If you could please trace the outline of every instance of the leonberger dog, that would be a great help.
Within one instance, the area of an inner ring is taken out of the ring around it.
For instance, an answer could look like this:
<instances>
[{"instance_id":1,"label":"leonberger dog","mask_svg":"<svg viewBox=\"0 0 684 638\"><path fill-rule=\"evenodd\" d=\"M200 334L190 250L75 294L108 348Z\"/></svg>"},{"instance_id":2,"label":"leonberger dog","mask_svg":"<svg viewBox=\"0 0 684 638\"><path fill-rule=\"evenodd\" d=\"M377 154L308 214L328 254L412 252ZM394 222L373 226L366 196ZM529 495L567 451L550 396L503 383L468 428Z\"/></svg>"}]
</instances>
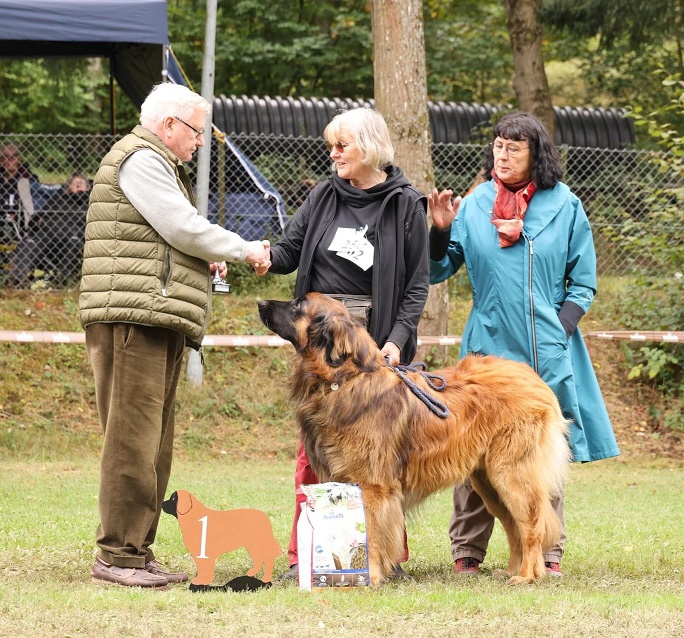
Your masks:
<instances>
[{"instance_id":1,"label":"leonberger dog","mask_svg":"<svg viewBox=\"0 0 684 638\"><path fill-rule=\"evenodd\" d=\"M547 574L542 553L559 540L560 522L550 501L561 492L569 459L566 422L554 393L528 365L493 356L467 355L456 366L429 373L444 379L446 388L439 392L432 388L425 373L389 366L368 331L353 319L341 302L319 293L309 293L290 302L269 300L259 302L259 316L266 327L294 345L297 354L291 381L291 395L307 456L319 480L358 484L361 488L367 523L371 584L376 585L388 577L403 551L404 515L439 490L463 483L468 477L490 513L499 519L506 533L510 551L507 570L510 584L531 583ZM434 407L441 403L449 414Z\"/></svg>"}]
</instances>

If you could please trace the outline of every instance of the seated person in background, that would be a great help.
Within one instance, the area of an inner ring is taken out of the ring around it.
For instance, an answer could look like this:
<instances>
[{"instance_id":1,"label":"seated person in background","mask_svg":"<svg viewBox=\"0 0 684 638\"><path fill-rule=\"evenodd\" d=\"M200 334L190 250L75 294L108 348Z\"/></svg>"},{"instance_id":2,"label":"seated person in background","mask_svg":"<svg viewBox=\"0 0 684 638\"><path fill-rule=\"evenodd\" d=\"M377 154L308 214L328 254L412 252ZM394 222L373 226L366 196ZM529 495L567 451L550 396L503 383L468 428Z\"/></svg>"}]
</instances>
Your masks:
<instances>
[{"instance_id":1,"label":"seated person in background","mask_svg":"<svg viewBox=\"0 0 684 638\"><path fill-rule=\"evenodd\" d=\"M31 220L34 214L43 204L46 196L50 194L50 188L40 183L37 177L30 171L22 160L21 153L15 144L10 143L0 147L0 205L2 209L3 219L7 218L17 224L18 232L22 234L27 231Z\"/></svg>"},{"instance_id":2,"label":"seated person in background","mask_svg":"<svg viewBox=\"0 0 684 638\"><path fill-rule=\"evenodd\" d=\"M45 271L52 271L58 281L75 280L80 274L85 225L85 218L88 206L90 190L90 183L86 176L75 172L60 189L55 191L46 200L43 206L33 217L29 226L31 235L23 239L19 245L12 261L13 266L10 278L14 285L22 285L35 268Z\"/></svg>"},{"instance_id":3,"label":"seated person in background","mask_svg":"<svg viewBox=\"0 0 684 638\"><path fill-rule=\"evenodd\" d=\"M0 147L0 242L2 246L2 262L4 266L9 265L10 254L15 248L21 237L27 232L30 221L36 210L42 202L42 186L35 175L24 165L19 149L15 144L9 143Z\"/></svg>"}]
</instances>

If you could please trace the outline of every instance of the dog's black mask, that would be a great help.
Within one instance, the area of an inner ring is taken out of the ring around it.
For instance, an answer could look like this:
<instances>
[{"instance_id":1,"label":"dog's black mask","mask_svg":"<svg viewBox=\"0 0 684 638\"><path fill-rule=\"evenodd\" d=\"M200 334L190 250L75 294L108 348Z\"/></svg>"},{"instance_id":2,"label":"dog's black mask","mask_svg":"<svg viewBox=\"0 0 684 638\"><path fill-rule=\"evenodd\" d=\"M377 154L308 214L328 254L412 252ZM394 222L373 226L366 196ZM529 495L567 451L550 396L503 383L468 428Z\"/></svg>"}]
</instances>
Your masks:
<instances>
[{"instance_id":1,"label":"dog's black mask","mask_svg":"<svg viewBox=\"0 0 684 638\"><path fill-rule=\"evenodd\" d=\"M168 500L163 501L161 506L163 511L168 514L172 515L177 518L177 503L178 499L177 492L174 491Z\"/></svg>"}]
</instances>

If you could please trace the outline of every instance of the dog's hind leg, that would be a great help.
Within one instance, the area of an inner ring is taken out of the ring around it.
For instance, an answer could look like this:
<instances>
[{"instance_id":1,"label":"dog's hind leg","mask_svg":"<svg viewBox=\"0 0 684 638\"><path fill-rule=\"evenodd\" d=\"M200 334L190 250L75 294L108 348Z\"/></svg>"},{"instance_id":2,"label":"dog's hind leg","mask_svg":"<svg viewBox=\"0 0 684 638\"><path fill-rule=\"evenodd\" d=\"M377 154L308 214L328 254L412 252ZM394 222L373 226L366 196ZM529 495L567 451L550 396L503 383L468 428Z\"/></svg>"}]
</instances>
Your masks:
<instances>
[{"instance_id":1,"label":"dog's hind leg","mask_svg":"<svg viewBox=\"0 0 684 638\"><path fill-rule=\"evenodd\" d=\"M470 477L471 485L481 498L489 513L500 521L506 534L509 547L509 559L506 574L511 575L518 573L522 558L522 546L519 529L512 515L502 501L498 493L489 480L484 470L478 468Z\"/></svg>"},{"instance_id":2,"label":"dog's hind leg","mask_svg":"<svg viewBox=\"0 0 684 638\"><path fill-rule=\"evenodd\" d=\"M371 585L376 585L385 580L399 560L403 552L404 536L402 502L402 494L398 485L392 486L367 485L361 484L361 488L366 520L368 544L369 548L369 565Z\"/></svg>"},{"instance_id":3,"label":"dog's hind leg","mask_svg":"<svg viewBox=\"0 0 684 638\"><path fill-rule=\"evenodd\" d=\"M247 576L255 577L261 570L263 566L264 572L261 580L264 582L271 582L275 559L270 557L264 557L257 554L250 553L253 563L252 568L247 572Z\"/></svg>"},{"instance_id":4,"label":"dog's hind leg","mask_svg":"<svg viewBox=\"0 0 684 638\"><path fill-rule=\"evenodd\" d=\"M496 475L491 480L510 516L512 523L507 524L512 528L508 538L517 537L520 550L519 570L513 571L509 583L511 584L532 583L546 574L542 550L542 546L549 528L549 513L558 519L551 506L550 497L533 468L524 462L505 468L497 468ZM514 568L517 560L514 556L515 548L511 546L511 560L508 567Z\"/></svg>"}]
</instances>

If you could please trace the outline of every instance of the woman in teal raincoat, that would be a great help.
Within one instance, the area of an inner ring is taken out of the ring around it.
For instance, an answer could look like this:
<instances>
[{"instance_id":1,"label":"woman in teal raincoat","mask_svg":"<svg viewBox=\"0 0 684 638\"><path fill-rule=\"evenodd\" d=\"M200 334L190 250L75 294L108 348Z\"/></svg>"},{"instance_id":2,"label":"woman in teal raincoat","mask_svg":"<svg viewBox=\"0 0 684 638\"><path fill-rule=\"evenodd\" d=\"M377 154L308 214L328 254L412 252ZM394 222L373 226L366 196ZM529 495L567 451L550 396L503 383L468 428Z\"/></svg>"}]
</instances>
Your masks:
<instances>
[{"instance_id":1,"label":"woman in teal raincoat","mask_svg":"<svg viewBox=\"0 0 684 638\"><path fill-rule=\"evenodd\" d=\"M569 442L574 462L587 462L616 456L620 453L588 353L577 323L590 307L596 292L596 258L591 229L581 202L561 180L562 172L559 153L541 121L531 114L517 113L504 116L494 127L492 141L487 148L483 168L484 181L465 197L452 199L452 190L435 191L428 197L433 223L430 234L431 284L443 282L465 263L472 288L473 306L463 333L461 357L468 353L492 354L530 364L556 393L566 418L571 419ZM485 556L494 521L469 483L455 488L450 534L456 574L476 574ZM548 575L563 575L560 566L565 538L564 530L560 542L544 554ZM553 504L563 522L563 497Z\"/></svg>"}]
</instances>

